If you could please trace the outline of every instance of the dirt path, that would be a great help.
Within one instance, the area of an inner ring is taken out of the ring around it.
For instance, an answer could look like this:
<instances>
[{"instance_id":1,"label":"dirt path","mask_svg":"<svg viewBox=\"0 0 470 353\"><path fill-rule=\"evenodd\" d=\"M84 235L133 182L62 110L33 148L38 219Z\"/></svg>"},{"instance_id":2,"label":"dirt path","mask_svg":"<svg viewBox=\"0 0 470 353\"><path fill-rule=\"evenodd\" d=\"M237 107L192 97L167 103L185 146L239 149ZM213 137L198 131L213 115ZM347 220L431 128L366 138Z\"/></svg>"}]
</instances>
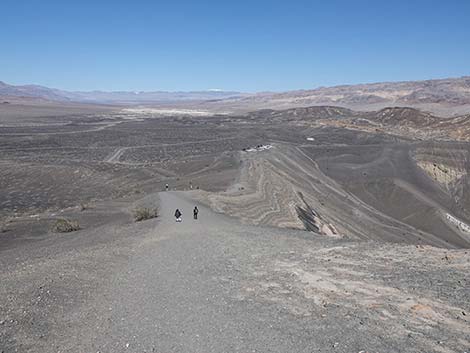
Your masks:
<instances>
[{"instance_id":1,"label":"dirt path","mask_svg":"<svg viewBox=\"0 0 470 353\"><path fill-rule=\"evenodd\" d=\"M119 163L119 159L126 150L133 149L149 148L152 147L163 148L173 146L194 145L200 143L216 142L221 141L234 140L238 138L226 138L224 139L216 139L200 140L187 142L171 143L152 144L146 145L142 145L123 147L117 149L108 157L103 161L110 163Z\"/></svg>"},{"instance_id":2,"label":"dirt path","mask_svg":"<svg viewBox=\"0 0 470 353\"><path fill-rule=\"evenodd\" d=\"M62 135L77 134L84 133L101 131L115 126L120 124L126 122L125 120L123 121L119 121L103 124L98 124L102 126L99 126L94 128L81 130L67 131L45 132L34 132L34 136L41 136L58 135ZM29 136L33 135L33 133L0 133L0 136ZM92 125L99 125L97 124L89 124Z\"/></svg>"},{"instance_id":3,"label":"dirt path","mask_svg":"<svg viewBox=\"0 0 470 353\"><path fill-rule=\"evenodd\" d=\"M124 151L130 148L131 147L122 147L124 148L119 148L111 155L107 158L106 157L105 162L110 163L118 162Z\"/></svg>"},{"instance_id":4,"label":"dirt path","mask_svg":"<svg viewBox=\"0 0 470 353\"><path fill-rule=\"evenodd\" d=\"M185 198L185 193L160 193L160 219L133 224L118 216L119 222L46 241L32 246L3 252L0 257L0 297L5 299L0 304L0 351L5 352L199 352L203 353L236 352L463 352L470 344L468 315L469 309L469 261L463 251L368 243L354 243L322 238L307 232L245 225L200 206L199 221L192 220L193 202ZM176 207L183 212L183 223L176 223L173 216Z\"/></svg>"}]
</instances>

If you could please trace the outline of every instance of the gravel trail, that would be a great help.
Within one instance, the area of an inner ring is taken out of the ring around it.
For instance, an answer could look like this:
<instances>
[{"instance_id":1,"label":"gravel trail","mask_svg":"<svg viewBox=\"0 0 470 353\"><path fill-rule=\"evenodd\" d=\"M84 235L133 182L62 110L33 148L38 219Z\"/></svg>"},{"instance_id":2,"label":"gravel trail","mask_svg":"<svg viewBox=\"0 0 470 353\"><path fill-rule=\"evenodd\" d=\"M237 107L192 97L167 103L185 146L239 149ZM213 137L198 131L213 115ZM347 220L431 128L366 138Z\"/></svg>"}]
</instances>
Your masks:
<instances>
[{"instance_id":1,"label":"gravel trail","mask_svg":"<svg viewBox=\"0 0 470 353\"><path fill-rule=\"evenodd\" d=\"M302 231L243 225L231 218L215 213L199 204L199 221L191 219L194 203L178 192L164 192L159 195L161 217L136 224L120 220L104 226L25 246L21 252L11 249L0 254L0 352L162 352L218 352L464 352L470 345L468 255L465 251L329 239ZM177 224L173 216L176 207L183 212L183 222ZM429 284L438 283L439 289Z\"/></svg>"}]
</instances>

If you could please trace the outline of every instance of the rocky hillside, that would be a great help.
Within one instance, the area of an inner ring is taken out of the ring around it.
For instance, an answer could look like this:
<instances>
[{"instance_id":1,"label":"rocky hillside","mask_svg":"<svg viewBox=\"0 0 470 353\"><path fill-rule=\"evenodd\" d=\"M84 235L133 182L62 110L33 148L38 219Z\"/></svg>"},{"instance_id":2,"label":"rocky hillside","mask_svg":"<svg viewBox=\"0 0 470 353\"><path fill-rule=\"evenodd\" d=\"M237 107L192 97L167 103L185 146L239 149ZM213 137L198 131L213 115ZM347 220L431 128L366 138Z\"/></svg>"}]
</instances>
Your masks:
<instances>
[{"instance_id":1,"label":"rocky hillside","mask_svg":"<svg viewBox=\"0 0 470 353\"><path fill-rule=\"evenodd\" d=\"M376 112L372 112L366 115L366 117L376 122L386 125L410 126L417 127L422 127L431 126L443 120L429 113L418 110L413 108L389 107Z\"/></svg>"},{"instance_id":2,"label":"rocky hillside","mask_svg":"<svg viewBox=\"0 0 470 353\"><path fill-rule=\"evenodd\" d=\"M410 107L432 112L434 115L451 117L470 113L470 76L466 77L420 81L390 82L327 87L305 90L300 90L276 93L263 93L235 99L227 99L215 102L209 102L204 105L208 108L230 111L250 111L262 109L274 109L281 110L299 107L322 106L334 106L363 111L376 111L391 106Z\"/></svg>"},{"instance_id":3,"label":"rocky hillside","mask_svg":"<svg viewBox=\"0 0 470 353\"><path fill-rule=\"evenodd\" d=\"M256 120L257 123L274 123L278 122L299 125L314 126L323 125L348 128L370 132L386 132L390 134L402 136L407 138L428 140L432 139L470 141L470 114L447 118L440 117L432 113L409 107L388 107L375 111L356 111L342 107L328 106L313 106L309 107L292 108L281 110L264 109L249 113L245 116L249 119Z\"/></svg>"},{"instance_id":4,"label":"rocky hillside","mask_svg":"<svg viewBox=\"0 0 470 353\"><path fill-rule=\"evenodd\" d=\"M410 105L421 103L445 103L461 105L466 104L470 104L470 77L465 77L435 80L417 81L391 82L327 87L322 87L310 90L302 90L286 92L275 94L250 97L245 99L247 101L266 101L284 103L292 103L314 105L318 104L327 105L350 105L383 103L390 104L401 104Z\"/></svg>"},{"instance_id":5,"label":"rocky hillside","mask_svg":"<svg viewBox=\"0 0 470 353\"><path fill-rule=\"evenodd\" d=\"M465 141L470 140L470 115L466 115L449 118L441 118L429 113L410 108L393 107L395 108L386 108L376 112L362 114L358 113L359 116L363 116L373 124L378 124L389 132L401 134L403 132L407 133L410 137L418 137L422 139L438 138Z\"/></svg>"},{"instance_id":6,"label":"rocky hillside","mask_svg":"<svg viewBox=\"0 0 470 353\"><path fill-rule=\"evenodd\" d=\"M266 109L252 112L247 115L251 118L256 119L258 123L263 120L270 121L292 121L311 120L329 118L342 118L356 116L358 113L346 108L331 106L313 106L311 107L307 107L293 108L285 110L278 110Z\"/></svg>"}]
</instances>

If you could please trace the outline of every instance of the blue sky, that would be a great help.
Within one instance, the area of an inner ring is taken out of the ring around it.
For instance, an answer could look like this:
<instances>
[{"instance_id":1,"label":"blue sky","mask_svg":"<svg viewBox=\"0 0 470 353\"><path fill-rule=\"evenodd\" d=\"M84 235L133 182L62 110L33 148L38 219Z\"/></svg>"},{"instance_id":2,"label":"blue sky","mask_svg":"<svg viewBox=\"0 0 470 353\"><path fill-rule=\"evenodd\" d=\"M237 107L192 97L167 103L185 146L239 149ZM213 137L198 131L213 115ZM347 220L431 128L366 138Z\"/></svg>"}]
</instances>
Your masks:
<instances>
[{"instance_id":1,"label":"blue sky","mask_svg":"<svg viewBox=\"0 0 470 353\"><path fill-rule=\"evenodd\" d=\"M0 4L0 80L14 84L33 83L70 90L199 90L216 88L245 91L276 91L351 83L439 78L470 75L470 0L422 0L368 1L364 0L284 1L244 0L220 1L98 1L2 0Z\"/></svg>"}]
</instances>

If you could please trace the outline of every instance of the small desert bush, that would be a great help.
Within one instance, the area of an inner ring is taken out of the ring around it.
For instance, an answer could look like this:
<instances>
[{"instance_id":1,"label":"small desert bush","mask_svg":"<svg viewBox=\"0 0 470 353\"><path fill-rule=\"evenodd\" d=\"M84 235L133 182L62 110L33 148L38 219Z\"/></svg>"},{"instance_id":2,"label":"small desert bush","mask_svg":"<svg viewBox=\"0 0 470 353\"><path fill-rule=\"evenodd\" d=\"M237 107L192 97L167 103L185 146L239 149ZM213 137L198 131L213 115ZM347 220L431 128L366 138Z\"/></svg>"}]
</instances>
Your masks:
<instances>
[{"instance_id":1,"label":"small desert bush","mask_svg":"<svg viewBox=\"0 0 470 353\"><path fill-rule=\"evenodd\" d=\"M55 221L55 222L52 226L51 230L54 232L61 233L71 232L79 230L80 228L78 221L76 221L65 219L59 219Z\"/></svg>"},{"instance_id":2,"label":"small desert bush","mask_svg":"<svg viewBox=\"0 0 470 353\"><path fill-rule=\"evenodd\" d=\"M9 231L9 225L11 221L9 217L8 217L4 219L0 219L0 233L5 233Z\"/></svg>"},{"instance_id":3,"label":"small desert bush","mask_svg":"<svg viewBox=\"0 0 470 353\"><path fill-rule=\"evenodd\" d=\"M158 217L158 210L157 208L139 207L134 210L134 220L137 222L141 221Z\"/></svg>"},{"instance_id":4,"label":"small desert bush","mask_svg":"<svg viewBox=\"0 0 470 353\"><path fill-rule=\"evenodd\" d=\"M91 209L91 205L87 203L80 203L79 207L80 209L80 211L84 211L90 209Z\"/></svg>"}]
</instances>

